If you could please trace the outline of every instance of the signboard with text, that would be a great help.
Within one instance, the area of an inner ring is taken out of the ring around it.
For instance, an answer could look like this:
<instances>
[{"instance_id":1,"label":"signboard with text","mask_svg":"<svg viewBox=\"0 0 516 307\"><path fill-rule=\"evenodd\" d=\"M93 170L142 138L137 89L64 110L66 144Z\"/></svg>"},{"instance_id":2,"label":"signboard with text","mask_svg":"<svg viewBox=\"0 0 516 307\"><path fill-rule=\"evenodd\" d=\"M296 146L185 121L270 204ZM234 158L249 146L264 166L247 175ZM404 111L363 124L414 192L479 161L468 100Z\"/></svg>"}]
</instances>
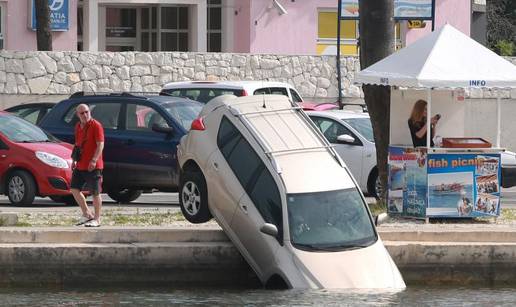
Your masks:
<instances>
[{"instance_id":1,"label":"signboard with text","mask_svg":"<svg viewBox=\"0 0 516 307\"><path fill-rule=\"evenodd\" d=\"M65 31L69 30L70 17L69 0L48 0L50 12L50 27L52 31ZM29 14L30 18L30 28L35 31L37 28L36 13L35 0L29 0L29 8L31 13Z\"/></svg>"},{"instance_id":2,"label":"signboard with text","mask_svg":"<svg viewBox=\"0 0 516 307\"><path fill-rule=\"evenodd\" d=\"M405 20L409 19L430 20L432 19L432 14L433 0L394 0L394 18L399 20L401 19ZM340 17L343 19L359 19L359 0L341 0L341 8Z\"/></svg>"}]
</instances>

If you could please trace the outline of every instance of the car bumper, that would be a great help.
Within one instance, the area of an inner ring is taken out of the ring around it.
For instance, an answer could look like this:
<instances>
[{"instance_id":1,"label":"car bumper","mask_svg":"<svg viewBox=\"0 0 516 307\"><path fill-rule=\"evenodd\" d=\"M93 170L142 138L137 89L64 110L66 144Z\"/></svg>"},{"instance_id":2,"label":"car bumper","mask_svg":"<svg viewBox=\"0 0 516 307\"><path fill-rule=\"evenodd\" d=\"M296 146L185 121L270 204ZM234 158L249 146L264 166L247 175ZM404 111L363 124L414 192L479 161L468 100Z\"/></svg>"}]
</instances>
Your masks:
<instances>
[{"instance_id":1,"label":"car bumper","mask_svg":"<svg viewBox=\"0 0 516 307\"><path fill-rule=\"evenodd\" d=\"M59 195L70 195L70 186L72 174L72 170L70 168L64 169L60 169L49 167L47 167L45 171L36 173L35 175L39 193L40 196Z\"/></svg>"},{"instance_id":2,"label":"car bumper","mask_svg":"<svg viewBox=\"0 0 516 307\"><path fill-rule=\"evenodd\" d=\"M507 188L511 187L516 186L516 165L513 165L509 166L502 166L501 184L503 188Z\"/></svg>"}]
</instances>

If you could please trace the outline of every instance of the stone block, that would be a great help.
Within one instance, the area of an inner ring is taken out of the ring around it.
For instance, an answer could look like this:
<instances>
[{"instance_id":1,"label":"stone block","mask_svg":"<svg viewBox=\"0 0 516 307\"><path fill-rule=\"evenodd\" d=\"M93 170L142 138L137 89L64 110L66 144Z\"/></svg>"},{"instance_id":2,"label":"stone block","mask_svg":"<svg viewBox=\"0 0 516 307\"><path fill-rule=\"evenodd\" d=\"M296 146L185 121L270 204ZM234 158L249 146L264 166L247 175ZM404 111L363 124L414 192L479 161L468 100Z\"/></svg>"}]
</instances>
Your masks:
<instances>
[{"instance_id":1,"label":"stone block","mask_svg":"<svg viewBox=\"0 0 516 307\"><path fill-rule=\"evenodd\" d=\"M0 213L0 226L14 226L16 225L18 221L18 217L16 213Z\"/></svg>"},{"instance_id":2,"label":"stone block","mask_svg":"<svg viewBox=\"0 0 516 307\"><path fill-rule=\"evenodd\" d=\"M149 53L139 52L135 54L135 64L140 65L147 65L154 64L153 60L150 54Z\"/></svg>"},{"instance_id":3,"label":"stone block","mask_svg":"<svg viewBox=\"0 0 516 307\"><path fill-rule=\"evenodd\" d=\"M47 72L48 73L53 74L57 72L58 71L57 66L57 62L46 53L43 52L39 54L38 57L40 61L44 66Z\"/></svg>"},{"instance_id":4,"label":"stone block","mask_svg":"<svg viewBox=\"0 0 516 307\"><path fill-rule=\"evenodd\" d=\"M17 59L8 59L5 64L6 68L6 72L11 73L24 73L24 70L23 63L21 60Z\"/></svg>"},{"instance_id":5,"label":"stone block","mask_svg":"<svg viewBox=\"0 0 516 307\"><path fill-rule=\"evenodd\" d=\"M28 79L28 83L30 90L31 94L45 94L50 84L51 80L50 78L46 77L37 77L39 78Z\"/></svg>"}]
</instances>

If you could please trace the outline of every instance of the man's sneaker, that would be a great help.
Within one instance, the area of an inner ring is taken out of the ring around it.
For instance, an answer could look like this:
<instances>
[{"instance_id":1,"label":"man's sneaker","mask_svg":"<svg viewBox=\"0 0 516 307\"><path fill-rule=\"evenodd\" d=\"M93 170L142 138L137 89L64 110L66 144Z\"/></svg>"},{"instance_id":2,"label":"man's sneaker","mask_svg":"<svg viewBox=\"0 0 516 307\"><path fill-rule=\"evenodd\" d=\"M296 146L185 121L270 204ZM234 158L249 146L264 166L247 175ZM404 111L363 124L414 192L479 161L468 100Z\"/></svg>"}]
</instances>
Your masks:
<instances>
[{"instance_id":1,"label":"man's sneaker","mask_svg":"<svg viewBox=\"0 0 516 307\"><path fill-rule=\"evenodd\" d=\"M84 224L85 227L100 227L100 224L97 220L93 219L89 221Z\"/></svg>"},{"instance_id":2,"label":"man's sneaker","mask_svg":"<svg viewBox=\"0 0 516 307\"><path fill-rule=\"evenodd\" d=\"M92 219L93 221L93 218L89 218L87 217L81 216L79 219L78 223L75 224L76 226L80 226L86 223L91 221Z\"/></svg>"}]
</instances>

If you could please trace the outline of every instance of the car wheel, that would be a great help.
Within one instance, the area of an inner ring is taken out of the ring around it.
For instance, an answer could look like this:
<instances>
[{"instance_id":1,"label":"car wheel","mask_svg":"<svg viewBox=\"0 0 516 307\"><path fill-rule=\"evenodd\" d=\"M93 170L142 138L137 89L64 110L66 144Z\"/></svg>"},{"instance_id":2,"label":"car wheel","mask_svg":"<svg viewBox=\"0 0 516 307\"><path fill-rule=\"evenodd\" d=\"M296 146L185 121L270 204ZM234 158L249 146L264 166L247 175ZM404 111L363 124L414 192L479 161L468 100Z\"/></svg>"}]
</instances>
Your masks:
<instances>
[{"instance_id":1,"label":"car wheel","mask_svg":"<svg viewBox=\"0 0 516 307\"><path fill-rule=\"evenodd\" d=\"M73 196L74 195L52 195L54 196L49 196L49 198L58 203L64 203L69 206L78 206L78 204Z\"/></svg>"},{"instance_id":2,"label":"car wheel","mask_svg":"<svg viewBox=\"0 0 516 307\"><path fill-rule=\"evenodd\" d=\"M142 194L142 190L124 189L119 189L117 190L111 190L107 192L108 196L117 202L122 203L127 203L135 200Z\"/></svg>"},{"instance_id":3,"label":"car wheel","mask_svg":"<svg viewBox=\"0 0 516 307\"><path fill-rule=\"evenodd\" d=\"M371 175L370 176L368 183L368 192L369 194L379 200L379 196L382 194L383 190L383 186L382 186L380 178L378 174L378 170L375 169Z\"/></svg>"},{"instance_id":4,"label":"car wheel","mask_svg":"<svg viewBox=\"0 0 516 307\"><path fill-rule=\"evenodd\" d=\"M199 172L185 172L181 179L179 200L182 213L187 220L192 223L203 223L209 221L212 217L208 205L207 188L204 176Z\"/></svg>"},{"instance_id":5,"label":"car wheel","mask_svg":"<svg viewBox=\"0 0 516 307\"><path fill-rule=\"evenodd\" d=\"M15 171L11 174L10 174L7 180L7 191L8 197L10 201L13 205L30 205L33 203L36 193L36 184L32 176L28 172L24 171Z\"/></svg>"}]
</instances>

